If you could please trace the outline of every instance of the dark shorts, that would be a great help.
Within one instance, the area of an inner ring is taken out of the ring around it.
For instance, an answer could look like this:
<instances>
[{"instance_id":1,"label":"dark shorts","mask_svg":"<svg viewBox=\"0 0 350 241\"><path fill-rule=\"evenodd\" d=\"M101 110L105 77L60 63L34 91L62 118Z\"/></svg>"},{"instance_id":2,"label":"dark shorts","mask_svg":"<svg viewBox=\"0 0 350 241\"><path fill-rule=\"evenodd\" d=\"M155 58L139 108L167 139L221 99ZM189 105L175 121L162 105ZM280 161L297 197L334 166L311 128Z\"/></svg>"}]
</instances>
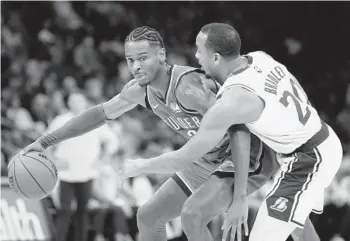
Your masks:
<instances>
[{"instance_id":1,"label":"dark shorts","mask_svg":"<svg viewBox=\"0 0 350 241\"><path fill-rule=\"evenodd\" d=\"M280 166L277 160L276 156L276 152L261 142L262 148L261 155L257 156L257 166L255 170L249 172L248 177L248 189L249 187L248 193L251 193L259 189L276 173ZM212 174L220 178L234 177L235 175L234 169L233 165L231 161L226 161Z\"/></svg>"},{"instance_id":2,"label":"dark shorts","mask_svg":"<svg viewBox=\"0 0 350 241\"><path fill-rule=\"evenodd\" d=\"M189 196L212 175L214 175L220 178L234 177L234 167L231 160L227 160L220 164L209 163L208 161L200 160L193 163L186 169L177 173L172 177L176 183L180 186L185 193ZM260 140L259 146L255 145L254 152L252 149L251 162L251 169L248 180L248 192L250 193L255 191L263 186L279 168L279 164L277 161L275 152L264 144Z\"/></svg>"}]
</instances>

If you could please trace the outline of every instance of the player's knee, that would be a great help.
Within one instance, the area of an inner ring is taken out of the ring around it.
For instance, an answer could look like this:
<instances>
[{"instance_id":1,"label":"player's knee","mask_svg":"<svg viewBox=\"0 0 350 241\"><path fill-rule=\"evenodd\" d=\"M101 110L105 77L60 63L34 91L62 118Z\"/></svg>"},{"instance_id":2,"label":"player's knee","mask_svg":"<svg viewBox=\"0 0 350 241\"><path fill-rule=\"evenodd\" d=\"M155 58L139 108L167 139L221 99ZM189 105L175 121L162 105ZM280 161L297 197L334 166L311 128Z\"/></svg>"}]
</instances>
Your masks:
<instances>
[{"instance_id":1,"label":"player's knee","mask_svg":"<svg viewBox=\"0 0 350 241\"><path fill-rule=\"evenodd\" d=\"M137 216L137 223L140 225L154 226L154 224L156 221L157 220L153 220L153 215L151 214L155 212L155 206L147 203L144 204L138 208L136 216Z\"/></svg>"},{"instance_id":2,"label":"player's knee","mask_svg":"<svg viewBox=\"0 0 350 241\"><path fill-rule=\"evenodd\" d=\"M203 221L201 213L199 209L191 205L185 204L182 209L181 216L181 221L184 228L191 229L195 227L200 226L200 225L205 222Z\"/></svg>"}]
</instances>

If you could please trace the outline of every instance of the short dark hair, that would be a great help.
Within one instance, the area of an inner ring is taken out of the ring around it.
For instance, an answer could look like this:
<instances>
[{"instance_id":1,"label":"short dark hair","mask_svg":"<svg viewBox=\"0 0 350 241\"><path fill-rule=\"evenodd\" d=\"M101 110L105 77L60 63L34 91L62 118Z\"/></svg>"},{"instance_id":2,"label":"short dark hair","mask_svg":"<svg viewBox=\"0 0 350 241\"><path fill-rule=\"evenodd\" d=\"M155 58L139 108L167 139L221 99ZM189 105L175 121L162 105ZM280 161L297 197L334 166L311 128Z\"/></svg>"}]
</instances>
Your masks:
<instances>
[{"instance_id":1,"label":"short dark hair","mask_svg":"<svg viewBox=\"0 0 350 241\"><path fill-rule=\"evenodd\" d=\"M135 29L126 37L125 42L136 41L140 41L144 40L148 41L151 45L155 46L159 46L162 48L164 48L164 43L162 38L158 31L154 29L147 26L142 26Z\"/></svg>"},{"instance_id":2,"label":"short dark hair","mask_svg":"<svg viewBox=\"0 0 350 241\"><path fill-rule=\"evenodd\" d=\"M221 55L225 57L234 57L240 55L241 41L240 37L238 33L231 25L223 23L211 23L202 27L201 32L207 35L207 39L205 45L208 48Z\"/></svg>"}]
</instances>

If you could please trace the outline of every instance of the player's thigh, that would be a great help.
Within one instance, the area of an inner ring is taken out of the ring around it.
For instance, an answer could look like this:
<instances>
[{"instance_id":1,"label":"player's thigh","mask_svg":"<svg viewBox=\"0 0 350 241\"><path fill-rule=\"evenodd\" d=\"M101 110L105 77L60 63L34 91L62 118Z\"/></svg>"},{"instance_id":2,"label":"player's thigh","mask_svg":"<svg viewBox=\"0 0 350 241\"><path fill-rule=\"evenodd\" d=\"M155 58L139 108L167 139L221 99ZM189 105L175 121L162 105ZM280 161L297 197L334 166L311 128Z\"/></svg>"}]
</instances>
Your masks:
<instances>
[{"instance_id":1,"label":"player's thigh","mask_svg":"<svg viewBox=\"0 0 350 241\"><path fill-rule=\"evenodd\" d=\"M249 241L282 241L286 240L291 233L295 230L297 226L295 223L287 222L274 218L269 216L265 200L260 207L255 221L252 229L250 235Z\"/></svg>"},{"instance_id":2,"label":"player's thigh","mask_svg":"<svg viewBox=\"0 0 350 241\"><path fill-rule=\"evenodd\" d=\"M173 178L169 178L154 194L150 199L139 208L138 213L138 218L145 219L150 222L155 219L157 220L160 219L165 222L177 217L180 216L183 204L184 204L188 197L178 184Z\"/></svg>"},{"instance_id":3,"label":"player's thigh","mask_svg":"<svg viewBox=\"0 0 350 241\"><path fill-rule=\"evenodd\" d=\"M201 220L202 221L207 223L212 220L216 216L227 210L229 206L232 202L233 195L232 190L234 178L232 177L220 178L215 175L211 175L209 179L200 186L188 199L185 203L183 209L182 215L190 214L195 213L200 216Z\"/></svg>"},{"instance_id":4,"label":"player's thigh","mask_svg":"<svg viewBox=\"0 0 350 241\"><path fill-rule=\"evenodd\" d=\"M262 208L266 211L264 219L268 220L273 219L288 223L293 223L302 228L306 218L309 214L316 203L319 192L323 191L323 188L318 185L315 172L319 167L319 162L315 154L296 153L289 155L281 155L280 160L283 161L279 175L276 176L271 190L260 207L260 213ZM261 226L266 226L269 224L262 222L258 225L265 229Z\"/></svg>"},{"instance_id":5,"label":"player's thigh","mask_svg":"<svg viewBox=\"0 0 350 241\"><path fill-rule=\"evenodd\" d=\"M342 156L342 151L340 142L334 133L329 127L329 136L319 145L309 152L299 152L289 155L280 155L283 162L280 173L275 180L272 190L267 196L266 200L268 213L272 217L287 222L294 222L298 227L302 227L310 213L314 209L321 211L322 205L318 204L323 202L323 196L324 190L333 179L339 167Z\"/></svg>"}]
</instances>

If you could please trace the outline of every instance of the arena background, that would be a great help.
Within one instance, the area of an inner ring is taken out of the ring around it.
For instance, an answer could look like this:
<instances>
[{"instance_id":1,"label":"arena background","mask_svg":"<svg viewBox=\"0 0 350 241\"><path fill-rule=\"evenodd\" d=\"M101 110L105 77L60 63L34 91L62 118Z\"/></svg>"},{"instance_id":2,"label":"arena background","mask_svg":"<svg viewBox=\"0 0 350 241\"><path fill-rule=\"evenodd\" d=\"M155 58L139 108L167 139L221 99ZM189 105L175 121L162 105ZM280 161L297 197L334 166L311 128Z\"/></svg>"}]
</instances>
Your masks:
<instances>
[{"instance_id":1,"label":"arena background","mask_svg":"<svg viewBox=\"0 0 350 241\"><path fill-rule=\"evenodd\" d=\"M55 218L60 209L55 194L40 202L29 201L19 197L8 189L6 165L15 153L44 133L51 120L66 111L65 101L70 92L82 90L92 106L100 103L119 93L122 87L131 77L123 57L123 40L132 29L141 25L147 25L158 29L164 37L169 63L196 65L194 58L195 48L194 43L196 34L204 24L215 21L232 23L241 34L243 53L258 50L265 51L284 64L295 74L324 120L334 128L342 141L344 149L344 159L342 167L333 183L326 192L324 214L311 217L322 241L350 240L349 224L350 220L350 75L350 3L344 2L191 2L1 2L1 200L1 240L55 240ZM137 108L109 124L120 142L113 158L115 168L126 159L138 156L154 156L165 151L178 148L184 143L181 137L177 136L157 117L142 108ZM131 205L126 197L115 191L115 198L119 200L115 207L91 198L89 209L89 240L117 240L118 223L112 226L110 220L117 217L116 207L123 211L122 216L133 239L137 239L135 220L135 211L167 177L159 175L131 179L130 187L136 201ZM169 240L186 240L177 220L167 227ZM104 171L104 181L114 189L116 174L107 166ZM263 197L265 188L250 198L253 215ZM210 225L214 235L219 241L220 233L220 218ZM69 236L74 230L75 225L71 225Z\"/></svg>"}]
</instances>

